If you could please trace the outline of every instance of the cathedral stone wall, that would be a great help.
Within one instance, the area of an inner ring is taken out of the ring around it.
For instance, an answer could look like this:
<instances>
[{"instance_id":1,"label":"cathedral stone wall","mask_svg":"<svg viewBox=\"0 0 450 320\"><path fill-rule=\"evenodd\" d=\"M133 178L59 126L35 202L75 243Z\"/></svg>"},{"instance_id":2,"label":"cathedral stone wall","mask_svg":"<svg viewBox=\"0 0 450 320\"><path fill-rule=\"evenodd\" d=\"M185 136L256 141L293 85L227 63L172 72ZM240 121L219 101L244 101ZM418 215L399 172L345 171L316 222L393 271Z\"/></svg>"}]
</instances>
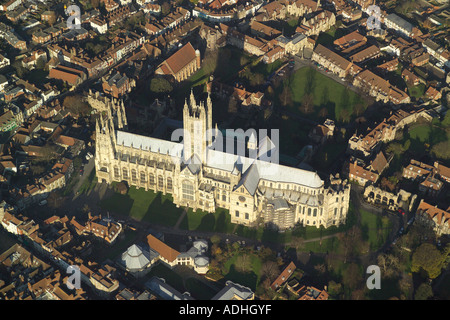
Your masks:
<instances>
[{"instance_id":1,"label":"cathedral stone wall","mask_svg":"<svg viewBox=\"0 0 450 320\"><path fill-rule=\"evenodd\" d=\"M328 227L345 223L349 206L350 184L337 177L331 176L327 184L314 172L274 164L270 164L279 172L273 175L266 175L263 169L266 164L261 160L244 158L228 154L225 158L236 159L235 163L217 163L208 158L205 148L213 143L213 137L208 133L212 128L212 104L209 96L206 104L197 104L192 94L189 103L186 101L183 113L183 128L185 135L190 134L194 137L188 140L183 139L183 153L177 149L178 143L129 133L115 128L116 121L112 120L113 113L108 112L108 118L100 117L96 127L96 144L95 165L98 179L107 183L125 181L128 185L172 195L174 203L179 206L213 212L218 208L224 208L229 211L231 222L248 226L254 226L261 223L279 230L289 229L299 224L306 226ZM126 122L125 112L120 113L122 123Z\"/></svg>"}]
</instances>

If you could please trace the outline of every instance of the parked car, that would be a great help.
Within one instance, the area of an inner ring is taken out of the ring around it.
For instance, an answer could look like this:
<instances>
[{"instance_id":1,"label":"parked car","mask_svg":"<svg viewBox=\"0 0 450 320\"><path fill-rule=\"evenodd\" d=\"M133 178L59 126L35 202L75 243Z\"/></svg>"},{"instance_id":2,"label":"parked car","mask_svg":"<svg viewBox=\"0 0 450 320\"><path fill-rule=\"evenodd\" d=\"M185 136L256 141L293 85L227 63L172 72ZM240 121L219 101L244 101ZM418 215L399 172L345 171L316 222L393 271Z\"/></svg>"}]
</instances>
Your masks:
<instances>
[{"instance_id":1,"label":"parked car","mask_svg":"<svg viewBox=\"0 0 450 320\"><path fill-rule=\"evenodd\" d=\"M39 202L39 206L42 206L47 204L47 200L43 200Z\"/></svg>"}]
</instances>

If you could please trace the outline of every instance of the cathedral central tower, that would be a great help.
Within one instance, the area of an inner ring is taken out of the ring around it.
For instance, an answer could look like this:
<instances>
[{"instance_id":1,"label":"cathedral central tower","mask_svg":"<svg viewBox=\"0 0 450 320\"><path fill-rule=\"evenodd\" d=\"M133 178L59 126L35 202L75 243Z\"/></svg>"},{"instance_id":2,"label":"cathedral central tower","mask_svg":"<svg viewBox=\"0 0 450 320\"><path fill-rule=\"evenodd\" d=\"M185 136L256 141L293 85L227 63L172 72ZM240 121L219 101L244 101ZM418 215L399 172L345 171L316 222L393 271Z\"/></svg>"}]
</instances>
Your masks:
<instances>
[{"instance_id":1,"label":"cathedral central tower","mask_svg":"<svg viewBox=\"0 0 450 320\"><path fill-rule=\"evenodd\" d=\"M183 111L183 125L184 135L183 139L184 147L184 161L189 160L195 153L203 163L206 163L206 158L207 154L206 149L212 142L212 105L209 93L207 99L206 108L203 102L197 104L191 90L189 102L186 99Z\"/></svg>"}]
</instances>

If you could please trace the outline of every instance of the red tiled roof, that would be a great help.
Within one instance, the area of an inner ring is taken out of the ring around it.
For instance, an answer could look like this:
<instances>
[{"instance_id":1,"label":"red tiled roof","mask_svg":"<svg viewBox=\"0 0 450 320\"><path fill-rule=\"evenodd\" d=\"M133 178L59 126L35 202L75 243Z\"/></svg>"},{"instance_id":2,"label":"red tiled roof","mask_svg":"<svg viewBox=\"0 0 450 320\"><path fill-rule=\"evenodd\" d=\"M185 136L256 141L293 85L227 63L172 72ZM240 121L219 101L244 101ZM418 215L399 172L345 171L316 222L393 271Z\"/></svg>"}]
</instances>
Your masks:
<instances>
[{"instance_id":1,"label":"red tiled roof","mask_svg":"<svg viewBox=\"0 0 450 320\"><path fill-rule=\"evenodd\" d=\"M164 64L169 67L172 73L172 74L176 74L181 70L187 65L195 59L196 59L196 55L195 50L191 44L189 43L188 43L185 45L166 60L165 60Z\"/></svg>"},{"instance_id":2,"label":"red tiled roof","mask_svg":"<svg viewBox=\"0 0 450 320\"><path fill-rule=\"evenodd\" d=\"M180 253L174 249L170 247L161 241L150 234L150 235L147 236L147 240L150 247L151 248L159 253L162 257L166 259L167 261L172 262L177 258Z\"/></svg>"},{"instance_id":3,"label":"red tiled roof","mask_svg":"<svg viewBox=\"0 0 450 320\"><path fill-rule=\"evenodd\" d=\"M443 210L429 204L424 201L422 201L419 205L417 211L423 213L427 213L430 218L432 219L436 218L437 219L437 223L440 225L444 223L448 223L450 227L450 212Z\"/></svg>"},{"instance_id":4,"label":"red tiled roof","mask_svg":"<svg viewBox=\"0 0 450 320\"><path fill-rule=\"evenodd\" d=\"M281 285L292 275L296 268L296 266L292 261L282 272L274 282L272 283L271 287L274 291L275 290Z\"/></svg>"}]
</instances>

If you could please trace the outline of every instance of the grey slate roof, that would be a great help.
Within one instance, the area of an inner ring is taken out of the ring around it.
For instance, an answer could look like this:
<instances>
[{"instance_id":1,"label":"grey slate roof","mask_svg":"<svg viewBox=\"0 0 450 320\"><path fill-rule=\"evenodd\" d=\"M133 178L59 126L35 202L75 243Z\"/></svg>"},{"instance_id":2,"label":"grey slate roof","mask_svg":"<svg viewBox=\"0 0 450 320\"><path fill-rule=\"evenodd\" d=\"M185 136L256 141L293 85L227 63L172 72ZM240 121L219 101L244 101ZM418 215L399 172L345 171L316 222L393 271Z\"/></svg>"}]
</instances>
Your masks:
<instances>
[{"instance_id":1,"label":"grey slate roof","mask_svg":"<svg viewBox=\"0 0 450 320\"><path fill-rule=\"evenodd\" d=\"M408 32L412 32L412 30L414 26L410 23L397 15L395 13L391 13L385 17L385 21L386 19L388 20L399 26L399 27L408 31Z\"/></svg>"},{"instance_id":2,"label":"grey slate roof","mask_svg":"<svg viewBox=\"0 0 450 320\"><path fill-rule=\"evenodd\" d=\"M231 172L236 172L236 163L242 163L242 168L243 176L240 184L244 184L248 191L253 195L260 179L284 183L294 183L314 188L318 188L322 187L324 183L316 172L280 165L280 164L258 159L254 159L238 155L210 149L207 149L207 154L205 166ZM117 131L116 136L117 144L138 149L147 150L164 154L168 154L172 156L174 160L181 159L182 144L175 142L149 137L121 131ZM262 143L268 146L265 148L273 151L271 139L265 139Z\"/></svg>"},{"instance_id":3,"label":"grey slate roof","mask_svg":"<svg viewBox=\"0 0 450 320\"><path fill-rule=\"evenodd\" d=\"M138 245L134 244L128 248L127 251L122 254L122 262L128 270L141 270L145 268L149 264L151 260L152 260L159 255L152 250L148 251L142 250Z\"/></svg>"},{"instance_id":4,"label":"grey slate roof","mask_svg":"<svg viewBox=\"0 0 450 320\"><path fill-rule=\"evenodd\" d=\"M239 297L244 300L249 299L253 296L254 293L248 288L232 282L227 280L226 287L224 288L211 299L212 300L232 300L235 295Z\"/></svg>"}]
</instances>

